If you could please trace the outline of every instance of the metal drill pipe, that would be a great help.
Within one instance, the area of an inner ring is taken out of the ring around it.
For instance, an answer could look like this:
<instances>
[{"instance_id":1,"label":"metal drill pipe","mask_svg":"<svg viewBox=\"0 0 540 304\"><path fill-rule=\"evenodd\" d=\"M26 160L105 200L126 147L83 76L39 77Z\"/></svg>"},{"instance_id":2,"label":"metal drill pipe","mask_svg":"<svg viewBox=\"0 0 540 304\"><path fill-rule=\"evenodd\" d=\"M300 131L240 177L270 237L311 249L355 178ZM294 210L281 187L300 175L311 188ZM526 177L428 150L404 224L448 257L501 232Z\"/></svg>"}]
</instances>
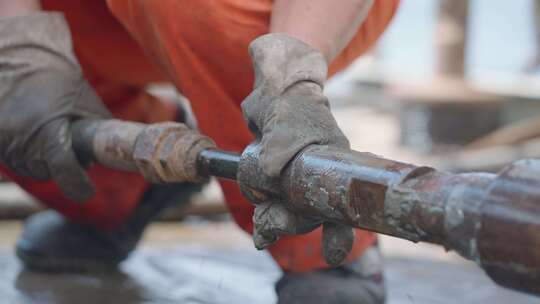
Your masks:
<instances>
[{"instance_id":1,"label":"metal drill pipe","mask_svg":"<svg viewBox=\"0 0 540 304\"><path fill-rule=\"evenodd\" d=\"M420 167L381 158L372 154L323 146L311 146L303 150L287 167L280 178L270 178L263 174L259 165L260 145L252 144L245 149L242 155L218 150L214 147L200 149L196 158L196 173L203 177L214 176L237 180L244 194L253 202L271 199L286 202L289 208L304 215L348 225L417 242L423 241L441 245L448 250L454 250L466 258L476 262L485 269L489 276L501 285L535 294L540 294L540 160L520 161L508 166L498 174L479 173L455 174L440 172L428 167ZM179 136L172 138L180 142L184 130L167 127L161 133L144 132L144 125L136 124L132 126L139 131L119 131L119 126L128 127L129 123L121 122L113 128L101 128L88 124L74 134L76 150L82 154L93 154L93 158L104 159L110 163L115 156L124 169L137 170L141 165L126 166L131 161L137 163L141 161L137 155L130 156L130 151L142 145L148 151L156 150L149 156L143 158L144 162L155 159L158 167L179 165L184 168L184 163L168 163L163 160L172 159L164 152L177 153L175 149L163 149L164 143L172 143L169 130L180 130ZM160 141L153 141L154 146L145 143L155 134L169 134L165 136L159 135ZM103 136L110 145L88 144ZM194 145L198 142L190 132L191 140L182 142ZM136 132L139 136L125 136ZM116 133L125 135L115 138ZM99 157L95 154L106 154Z\"/></svg>"},{"instance_id":2,"label":"metal drill pipe","mask_svg":"<svg viewBox=\"0 0 540 304\"><path fill-rule=\"evenodd\" d=\"M260 145L251 145L243 152L238 174L239 182L244 194L253 202L269 199L285 202L290 209L304 215L348 225L417 242L421 241L441 245L447 250L453 250L482 267L493 280L506 287L538 295L540 294L540 160L522 160L509 165L498 174L480 173L453 174L381 158L372 154L323 146L311 146L303 150L288 166L279 179L266 178L258 165Z\"/></svg>"},{"instance_id":3,"label":"metal drill pipe","mask_svg":"<svg viewBox=\"0 0 540 304\"><path fill-rule=\"evenodd\" d=\"M232 152L228 152L216 149L208 149L201 151L197 160L198 164L198 169L201 174L207 176L211 176L223 178L231 180L236 180L238 170L238 166L240 161L240 154Z\"/></svg>"}]
</instances>

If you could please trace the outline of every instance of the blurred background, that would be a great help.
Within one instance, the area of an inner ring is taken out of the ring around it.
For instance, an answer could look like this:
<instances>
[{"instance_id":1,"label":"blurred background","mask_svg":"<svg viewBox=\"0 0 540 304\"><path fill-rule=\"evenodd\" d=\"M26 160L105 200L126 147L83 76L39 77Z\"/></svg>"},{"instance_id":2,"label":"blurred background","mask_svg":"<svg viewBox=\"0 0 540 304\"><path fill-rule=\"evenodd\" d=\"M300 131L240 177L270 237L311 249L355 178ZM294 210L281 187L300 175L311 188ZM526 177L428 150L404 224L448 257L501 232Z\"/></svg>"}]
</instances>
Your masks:
<instances>
[{"instance_id":1,"label":"blurred background","mask_svg":"<svg viewBox=\"0 0 540 304\"><path fill-rule=\"evenodd\" d=\"M431 166L448 171L496 171L516 159L540 156L540 0L402 0L398 13L378 45L347 70L330 80L326 89L338 122L351 141L353 149L370 152L392 159ZM37 202L8 181L3 181L0 185L0 265L3 279L0 285L0 297L11 303L275 303L273 284L281 273L266 253L255 250L249 237L242 233L229 218L218 185L213 181L187 210L169 210L147 232L142 246L116 275L65 275L51 276L27 273L22 269L11 252L23 219L40 208ZM495 286L475 265L437 247L425 244L418 244L383 236L381 242L386 261L386 277L390 304L413 303L540 303L539 299ZM164 95L176 94L168 85L159 85L149 89Z\"/></svg>"}]
</instances>

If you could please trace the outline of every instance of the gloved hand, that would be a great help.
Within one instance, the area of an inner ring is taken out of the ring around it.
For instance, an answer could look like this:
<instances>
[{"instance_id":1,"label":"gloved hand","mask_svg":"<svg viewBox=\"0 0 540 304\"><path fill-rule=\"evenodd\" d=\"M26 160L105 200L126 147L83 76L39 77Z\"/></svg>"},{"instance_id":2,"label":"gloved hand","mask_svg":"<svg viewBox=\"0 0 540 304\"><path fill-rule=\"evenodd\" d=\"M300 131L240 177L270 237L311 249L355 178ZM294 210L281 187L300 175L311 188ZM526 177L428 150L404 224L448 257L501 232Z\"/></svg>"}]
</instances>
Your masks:
<instances>
[{"instance_id":1,"label":"gloved hand","mask_svg":"<svg viewBox=\"0 0 540 304\"><path fill-rule=\"evenodd\" d=\"M0 161L19 175L32 177L41 180L53 179L68 198L78 201L88 200L93 194L94 189L89 178L77 160L71 145L70 122L78 118L87 117L110 117L109 113L91 87L83 77L81 69L72 50L70 32L62 14L40 12L22 16L10 17L0 19Z\"/></svg>"},{"instance_id":2,"label":"gloved hand","mask_svg":"<svg viewBox=\"0 0 540 304\"><path fill-rule=\"evenodd\" d=\"M242 102L242 109L250 127L260 141L261 149L259 164L265 174L271 177L277 177L291 159L305 147L314 144L334 146L349 148L349 143L330 112L328 100L323 93L323 85L327 75L327 64L323 55L308 44L284 34L267 34L256 39L252 42L249 49L255 72L255 82L254 91ZM267 247L283 235L305 233L317 228L321 223L319 219L307 218L287 210L287 202L267 201L256 205L254 219L254 239L256 247L260 249ZM347 255L351 249L354 236L352 228L330 223L323 223L323 252L328 263L332 265L339 264Z\"/></svg>"}]
</instances>

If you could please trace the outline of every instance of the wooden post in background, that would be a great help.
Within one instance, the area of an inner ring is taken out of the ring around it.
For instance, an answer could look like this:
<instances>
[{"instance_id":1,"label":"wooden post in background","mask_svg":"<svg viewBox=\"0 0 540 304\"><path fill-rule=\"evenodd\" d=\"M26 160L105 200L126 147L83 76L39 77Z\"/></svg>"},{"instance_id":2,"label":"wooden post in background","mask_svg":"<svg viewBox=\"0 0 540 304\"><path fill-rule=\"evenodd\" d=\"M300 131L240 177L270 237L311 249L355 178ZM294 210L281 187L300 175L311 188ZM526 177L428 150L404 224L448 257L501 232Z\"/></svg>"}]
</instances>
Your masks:
<instances>
[{"instance_id":1,"label":"wooden post in background","mask_svg":"<svg viewBox=\"0 0 540 304\"><path fill-rule=\"evenodd\" d=\"M438 57L437 60L437 73L440 78L455 78L460 79L465 77L466 50L469 4L469 0L440 0L436 33L436 48Z\"/></svg>"}]
</instances>

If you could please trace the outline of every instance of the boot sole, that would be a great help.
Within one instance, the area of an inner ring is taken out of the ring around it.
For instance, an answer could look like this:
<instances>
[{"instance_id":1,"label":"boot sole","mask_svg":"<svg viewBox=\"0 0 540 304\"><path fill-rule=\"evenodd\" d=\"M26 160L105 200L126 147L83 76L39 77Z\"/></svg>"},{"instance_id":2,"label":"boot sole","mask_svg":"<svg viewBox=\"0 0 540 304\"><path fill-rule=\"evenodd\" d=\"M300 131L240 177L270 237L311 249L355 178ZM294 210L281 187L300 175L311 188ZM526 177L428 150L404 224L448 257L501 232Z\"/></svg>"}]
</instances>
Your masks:
<instances>
[{"instance_id":1,"label":"boot sole","mask_svg":"<svg viewBox=\"0 0 540 304\"><path fill-rule=\"evenodd\" d=\"M17 257L21 260L26 268L32 271L54 273L107 273L116 271L121 261L106 262L86 259L60 258L46 258L29 253L17 247L16 252Z\"/></svg>"}]
</instances>

